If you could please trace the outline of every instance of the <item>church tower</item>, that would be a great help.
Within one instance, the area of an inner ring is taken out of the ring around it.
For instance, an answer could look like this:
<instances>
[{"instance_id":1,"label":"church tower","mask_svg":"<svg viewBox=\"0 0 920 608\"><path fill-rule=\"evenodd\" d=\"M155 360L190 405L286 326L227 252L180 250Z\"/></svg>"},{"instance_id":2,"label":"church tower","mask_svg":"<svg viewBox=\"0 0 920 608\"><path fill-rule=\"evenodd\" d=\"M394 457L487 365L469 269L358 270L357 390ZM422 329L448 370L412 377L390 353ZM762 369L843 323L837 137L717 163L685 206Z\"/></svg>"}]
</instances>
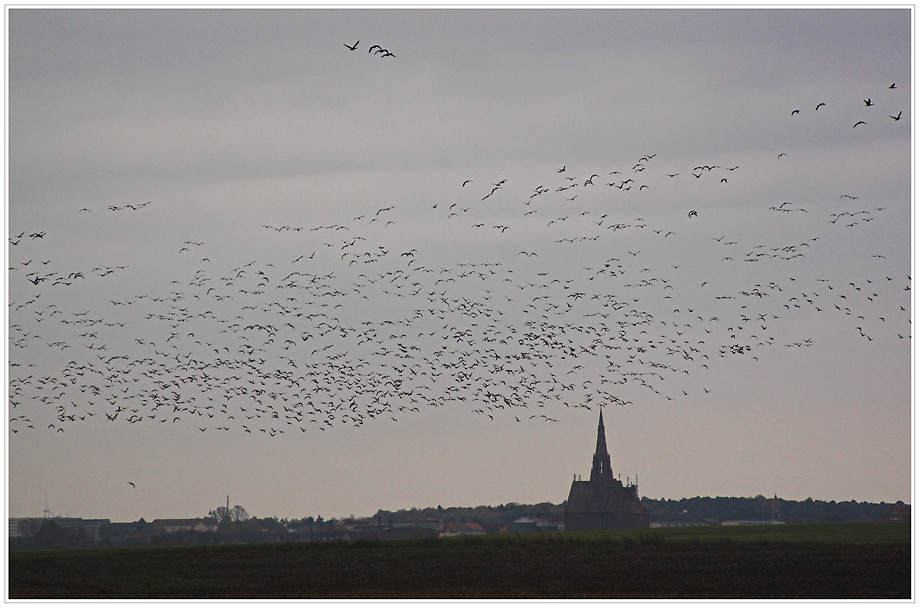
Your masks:
<instances>
[{"instance_id":1,"label":"church tower","mask_svg":"<svg viewBox=\"0 0 920 608\"><path fill-rule=\"evenodd\" d=\"M614 479L610 456L608 452L602 412L601 411L597 429L597 436L590 477L589 481L574 479L565 506L564 525L566 530L581 530L623 528L647 528L650 524L649 514L640 503L637 486L632 484L623 485L621 481Z\"/></svg>"}]
</instances>

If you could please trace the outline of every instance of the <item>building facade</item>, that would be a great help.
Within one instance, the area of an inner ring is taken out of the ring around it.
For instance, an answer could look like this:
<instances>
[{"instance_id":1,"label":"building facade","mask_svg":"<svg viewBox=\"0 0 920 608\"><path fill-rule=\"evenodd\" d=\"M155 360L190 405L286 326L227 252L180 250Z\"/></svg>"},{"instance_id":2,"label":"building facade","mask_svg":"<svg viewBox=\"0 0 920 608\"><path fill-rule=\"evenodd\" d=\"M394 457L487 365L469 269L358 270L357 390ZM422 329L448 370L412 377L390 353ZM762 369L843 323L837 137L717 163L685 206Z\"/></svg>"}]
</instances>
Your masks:
<instances>
[{"instance_id":1,"label":"building facade","mask_svg":"<svg viewBox=\"0 0 920 608\"><path fill-rule=\"evenodd\" d=\"M602 412L599 418L596 447L593 459L590 478L587 482L574 478L566 503L564 517L564 530L594 530L620 528L650 528L650 516L639 500L637 484L623 485L621 481L614 478L607 447Z\"/></svg>"},{"instance_id":2,"label":"building facade","mask_svg":"<svg viewBox=\"0 0 920 608\"><path fill-rule=\"evenodd\" d=\"M9 538L27 538L36 536L44 522L50 522L62 528L75 529L82 529L93 542L98 542L102 536L102 528L111 522L107 519L89 519L65 517L52 517L48 518L9 518Z\"/></svg>"}]
</instances>

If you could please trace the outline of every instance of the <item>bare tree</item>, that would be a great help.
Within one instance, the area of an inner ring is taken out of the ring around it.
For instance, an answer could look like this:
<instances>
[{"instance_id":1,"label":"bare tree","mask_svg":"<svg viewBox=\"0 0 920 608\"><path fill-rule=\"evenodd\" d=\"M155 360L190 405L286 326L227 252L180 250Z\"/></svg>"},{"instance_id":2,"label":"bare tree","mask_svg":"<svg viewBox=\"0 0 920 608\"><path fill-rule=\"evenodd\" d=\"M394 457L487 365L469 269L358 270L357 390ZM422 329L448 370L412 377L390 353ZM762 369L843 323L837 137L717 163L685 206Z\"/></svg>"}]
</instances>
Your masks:
<instances>
[{"instance_id":1,"label":"bare tree","mask_svg":"<svg viewBox=\"0 0 920 608\"><path fill-rule=\"evenodd\" d=\"M248 520L250 517L245 508L239 505L236 505L231 508L224 506L217 507L217 508L210 511L207 517L211 519L215 519L219 522L229 521L232 522L239 522Z\"/></svg>"}]
</instances>

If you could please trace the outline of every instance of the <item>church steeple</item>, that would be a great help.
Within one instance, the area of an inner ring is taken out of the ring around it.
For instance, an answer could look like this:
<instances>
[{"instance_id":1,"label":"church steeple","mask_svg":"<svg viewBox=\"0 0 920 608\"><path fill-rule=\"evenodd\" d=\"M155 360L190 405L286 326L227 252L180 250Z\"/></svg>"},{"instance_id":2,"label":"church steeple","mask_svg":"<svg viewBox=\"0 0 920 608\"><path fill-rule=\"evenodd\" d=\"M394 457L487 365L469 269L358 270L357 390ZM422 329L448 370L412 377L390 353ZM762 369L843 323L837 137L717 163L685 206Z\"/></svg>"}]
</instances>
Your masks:
<instances>
[{"instance_id":1,"label":"church steeple","mask_svg":"<svg viewBox=\"0 0 920 608\"><path fill-rule=\"evenodd\" d=\"M600 411L596 449L594 454L590 479L593 482L613 482L612 468L610 462L610 457L607 448L602 411Z\"/></svg>"}]
</instances>

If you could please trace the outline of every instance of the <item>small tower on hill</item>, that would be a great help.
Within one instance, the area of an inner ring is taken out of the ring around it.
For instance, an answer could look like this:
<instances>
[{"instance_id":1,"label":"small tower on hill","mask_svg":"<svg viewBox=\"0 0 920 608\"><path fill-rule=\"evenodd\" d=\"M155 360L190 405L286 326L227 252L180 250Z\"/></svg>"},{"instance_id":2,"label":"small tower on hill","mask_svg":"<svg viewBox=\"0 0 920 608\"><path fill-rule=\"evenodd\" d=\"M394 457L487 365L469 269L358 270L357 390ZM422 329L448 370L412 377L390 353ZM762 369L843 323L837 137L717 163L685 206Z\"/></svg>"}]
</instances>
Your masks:
<instances>
[{"instance_id":1,"label":"small tower on hill","mask_svg":"<svg viewBox=\"0 0 920 608\"><path fill-rule=\"evenodd\" d=\"M650 524L649 514L642 506L639 499L637 485L628 483L624 486L621 481L614 478L607 446L602 411L599 417L597 438L589 481L573 480L565 507L564 522L565 530L580 530L626 528L647 528Z\"/></svg>"}]
</instances>

